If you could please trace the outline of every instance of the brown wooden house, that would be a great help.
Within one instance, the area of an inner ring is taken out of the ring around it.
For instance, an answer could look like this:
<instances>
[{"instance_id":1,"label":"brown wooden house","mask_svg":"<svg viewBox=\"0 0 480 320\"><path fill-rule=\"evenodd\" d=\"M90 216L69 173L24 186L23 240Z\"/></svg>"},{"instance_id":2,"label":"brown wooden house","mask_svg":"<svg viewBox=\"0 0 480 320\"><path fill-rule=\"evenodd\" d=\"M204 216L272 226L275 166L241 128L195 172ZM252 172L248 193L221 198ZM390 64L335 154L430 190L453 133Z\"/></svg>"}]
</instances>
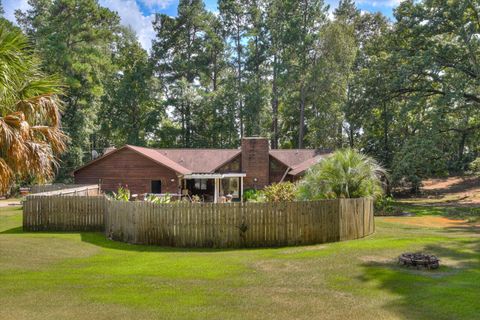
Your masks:
<instances>
[{"instance_id":1,"label":"brown wooden house","mask_svg":"<svg viewBox=\"0 0 480 320\"><path fill-rule=\"evenodd\" d=\"M104 191L116 191L119 186L128 186L132 193L142 194L146 193L163 194L186 194L202 196L206 201L217 201L219 197L229 194L235 199L241 199L244 189L260 189L274 182L291 181L298 179L306 170L329 154L324 151L308 149L282 149L270 150L268 140L264 138L242 138L241 148L237 149L154 149L127 145L106 154L77 169L74 173L75 183L82 184L99 183Z\"/></svg>"}]
</instances>

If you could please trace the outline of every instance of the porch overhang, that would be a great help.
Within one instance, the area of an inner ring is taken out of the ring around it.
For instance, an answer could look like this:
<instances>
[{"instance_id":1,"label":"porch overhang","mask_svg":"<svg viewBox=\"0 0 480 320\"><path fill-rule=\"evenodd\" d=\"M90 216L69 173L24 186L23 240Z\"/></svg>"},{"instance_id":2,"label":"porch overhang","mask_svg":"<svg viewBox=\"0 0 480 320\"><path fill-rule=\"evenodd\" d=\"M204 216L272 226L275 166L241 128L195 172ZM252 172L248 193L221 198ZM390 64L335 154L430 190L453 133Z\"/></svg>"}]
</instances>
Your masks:
<instances>
[{"instance_id":1,"label":"porch overhang","mask_svg":"<svg viewBox=\"0 0 480 320\"><path fill-rule=\"evenodd\" d=\"M214 180L214 201L216 204L219 200L219 196L220 182L222 179L239 178L240 182L240 187L239 191L240 201L243 201L243 178L246 177L246 173L194 173L190 174L185 174L179 177L184 181L184 187L186 180L195 179L210 179Z\"/></svg>"},{"instance_id":2,"label":"porch overhang","mask_svg":"<svg viewBox=\"0 0 480 320\"><path fill-rule=\"evenodd\" d=\"M242 178L246 176L246 174L244 173L195 173L191 174L186 174L182 176L185 179L214 179L233 178Z\"/></svg>"}]
</instances>

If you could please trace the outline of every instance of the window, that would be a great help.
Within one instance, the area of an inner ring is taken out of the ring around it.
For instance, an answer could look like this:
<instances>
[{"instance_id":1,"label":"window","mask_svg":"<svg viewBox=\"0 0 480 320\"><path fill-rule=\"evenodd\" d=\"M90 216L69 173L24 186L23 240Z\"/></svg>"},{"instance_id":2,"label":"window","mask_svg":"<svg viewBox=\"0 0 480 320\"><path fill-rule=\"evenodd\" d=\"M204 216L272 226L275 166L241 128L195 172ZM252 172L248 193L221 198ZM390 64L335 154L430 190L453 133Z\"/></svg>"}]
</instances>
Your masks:
<instances>
[{"instance_id":1,"label":"window","mask_svg":"<svg viewBox=\"0 0 480 320\"><path fill-rule=\"evenodd\" d=\"M229 194L233 196L233 198L239 198L239 178L225 178L221 180L222 185L223 195L229 195Z\"/></svg>"},{"instance_id":2,"label":"window","mask_svg":"<svg viewBox=\"0 0 480 320\"><path fill-rule=\"evenodd\" d=\"M207 190L207 179L195 179L195 189L200 190Z\"/></svg>"},{"instance_id":3,"label":"window","mask_svg":"<svg viewBox=\"0 0 480 320\"><path fill-rule=\"evenodd\" d=\"M159 180L154 180L156 181L151 181L151 193L158 194L162 193L161 192L161 181Z\"/></svg>"}]
</instances>

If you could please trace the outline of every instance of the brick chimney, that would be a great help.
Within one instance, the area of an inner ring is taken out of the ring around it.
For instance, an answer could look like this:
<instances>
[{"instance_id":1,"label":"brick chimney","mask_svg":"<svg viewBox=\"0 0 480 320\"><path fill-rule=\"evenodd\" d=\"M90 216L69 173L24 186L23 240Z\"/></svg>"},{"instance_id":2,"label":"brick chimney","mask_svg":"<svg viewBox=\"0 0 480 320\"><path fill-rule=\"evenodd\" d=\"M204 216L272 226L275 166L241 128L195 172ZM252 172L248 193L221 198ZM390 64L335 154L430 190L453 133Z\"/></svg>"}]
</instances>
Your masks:
<instances>
[{"instance_id":1,"label":"brick chimney","mask_svg":"<svg viewBox=\"0 0 480 320\"><path fill-rule=\"evenodd\" d=\"M269 142L267 138L255 137L247 137L242 139L241 145L242 157L242 172L246 173L246 177L244 179L244 189L253 188L260 189L269 184Z\"/></svg>"}]
</instances>

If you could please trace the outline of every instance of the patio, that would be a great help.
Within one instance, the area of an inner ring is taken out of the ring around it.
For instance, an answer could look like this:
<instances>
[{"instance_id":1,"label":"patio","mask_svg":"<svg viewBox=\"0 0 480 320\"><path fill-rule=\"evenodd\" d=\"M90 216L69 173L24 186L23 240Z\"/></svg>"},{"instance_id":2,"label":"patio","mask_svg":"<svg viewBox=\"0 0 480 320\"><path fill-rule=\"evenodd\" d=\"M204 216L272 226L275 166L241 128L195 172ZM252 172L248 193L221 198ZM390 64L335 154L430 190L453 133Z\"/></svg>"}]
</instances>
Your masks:
<instances>
[{"instance_id":1,"label":"patio","mask_svg":"<svg viewBox=\"0 0 480 320\"><path fill-rule=\"evenodd\" d=\"M236 202L242 202L243 194L243 178L247 175L244 173L199 173L195 174L189 174L185 175L180 178L180 184L182 187L182 196L192 196L197 195L205 202L212 202L216 203L228 201L228 198Z\"/></svg>"}]
</instances>

